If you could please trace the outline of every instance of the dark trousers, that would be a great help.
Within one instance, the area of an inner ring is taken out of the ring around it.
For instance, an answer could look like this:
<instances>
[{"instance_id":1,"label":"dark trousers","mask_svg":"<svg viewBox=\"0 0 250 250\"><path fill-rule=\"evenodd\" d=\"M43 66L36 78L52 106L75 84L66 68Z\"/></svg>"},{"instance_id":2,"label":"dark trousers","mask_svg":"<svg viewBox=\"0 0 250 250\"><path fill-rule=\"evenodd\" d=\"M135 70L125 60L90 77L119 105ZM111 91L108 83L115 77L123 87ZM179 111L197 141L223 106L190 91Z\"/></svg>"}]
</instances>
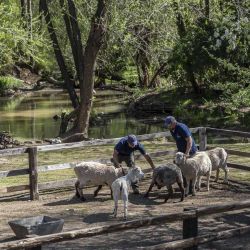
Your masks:
<instances>
[{"instance_id":1,"label":"dark trousers","mask_svg":"<svg viewBox=\"0 0 250 250\"><path fill-rule=\"evenodd\" d=\"M135 166L134 158L133 154L127 155L122 155L118 154L118 163L120 163L125 162L127 166L128 167L130 168ZM132 188L133 190L139 187L138 186L137 182L136 181L135 183L131 183ZM113 163L116 168L120 167L118 166L114 163L114 162L113 158L111 158L111 162Z\"/></svg>"}]
</instances>

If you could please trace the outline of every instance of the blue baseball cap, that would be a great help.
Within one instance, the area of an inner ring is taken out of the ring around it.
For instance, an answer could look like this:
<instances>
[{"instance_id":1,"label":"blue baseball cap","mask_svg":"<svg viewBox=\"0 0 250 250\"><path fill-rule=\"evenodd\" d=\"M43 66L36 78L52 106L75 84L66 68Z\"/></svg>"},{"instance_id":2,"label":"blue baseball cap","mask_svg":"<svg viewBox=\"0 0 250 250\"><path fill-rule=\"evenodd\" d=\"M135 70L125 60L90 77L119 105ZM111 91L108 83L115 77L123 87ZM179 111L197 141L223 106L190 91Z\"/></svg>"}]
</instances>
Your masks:
<instances>
[{"instance_id":1,"label":"blue baseball cap","mask_svg":"<svg viewBox=\"0 0 250 250\"><path fill-rule=\"evenodd\" d=\"M133 146L136 146L138 143L137 139L135 135L128 135L128 139L127 140L129 143L130 144Z\"/></svg>"},{"instance_id":2,"label":"blue baseball cap","mask_svg":"<svg viewBox=\"0 0 250 250\"><path fill-rule=\"evenodd\" d=\"M166 126L166 127L172 123L176 122L176 121L175 117L171 116L167 116L164 121L164 126Z\"/></svg>"}]
</instances>

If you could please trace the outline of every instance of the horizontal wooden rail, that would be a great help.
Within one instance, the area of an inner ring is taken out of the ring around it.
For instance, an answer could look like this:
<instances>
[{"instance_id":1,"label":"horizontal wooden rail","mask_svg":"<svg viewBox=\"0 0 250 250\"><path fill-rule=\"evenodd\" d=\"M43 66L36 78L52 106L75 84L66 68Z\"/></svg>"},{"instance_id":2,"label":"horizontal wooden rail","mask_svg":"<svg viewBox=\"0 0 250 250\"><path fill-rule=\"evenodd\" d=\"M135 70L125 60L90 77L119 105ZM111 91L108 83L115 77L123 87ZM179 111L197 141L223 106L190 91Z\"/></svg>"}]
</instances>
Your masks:
<instances>
[{"instance_id":1,"label":"horizontal wooden rail","mask_svg":"<svg viewBox=\"0 0 250 250\"><path fill-rule=\"evenodd\" d=\"M232 168L239 169L247 171L250 171L250 166L248 166L232 163L227 163L228 167Z\"/></svg>"},{"instance_id":2,"label":"horizontal wooden rail","mask_svg":"<svg viewBox=\"0 0 250 250\"><path fill-rule=\"evenodd\" d=\"M80 147L91 146L109 145L113 145L117 143L121 138L120 136L119 138L105 139L101 139L103 140L98 139L87 141L78 142L74 143L56 144L52 145L38 146L38 151L44 152L45 151L49 151L65 149L80 148ZM164 132L154 133L151 134L137 135L138 140L143 141L147 140L151 140L168 136L171 136L170 132L168 131ZM199 128L195 128L191 130L193 130L197 132Z\"/></svg>"},{"instance_id":3,"label":"horizontal wooden rail","mask_svg":"<svg viewBox=\"0 0 250 250\"><path fill-rule=\"evenodd\" d=\"M16 148L6 149L0 150L0 157L3 156L19 155L22 154L27 153L27 151L28 147L23 147L21 148Z\"/></svg>"},{"instance_id":4,"label":"horizontal wooden rail","mask_svg":"<svg viewBox=\"0 0 250 250\"><path fill-rule=\"evenodd\" d=\"M14 186L6 187L0 187L0 192L3 193L16 192L21 191L30 190L30 185L25 184L23 185Z\"/></svg>"},{"instance_id":5,"label":"horizontal wooden rail","mask_svg":"<svg viewBox=\"0 0 250 250\"><path fill-rule=\"evenodd\" d=\"M241 156L246 157L250 157L250 153L246 152L244 152L236 150L229 149L225 148L226 152L231 155ZM216 147L208 146L207 145L207 150L215 148Z\"/></svg>"},{"instance_id":6,"label":"horizontal wooden rail","mask_svg":"<svg viewBox=\"0 0 250 250\"><path fill-rule=\"evenodd\" d=\"M1 171L0 174L0 179L5 177L18 176L25 175L29 174L29 169L27 168L23 169L19 169L13 170Z\"/></svg>"},{"instance_id":7,"label":"horizontal wooden rail","mask_svg":"<svg viewBox=\"0 0 250 250\"><path fill-rule=\"evenodd\" d=\"M228 154L233 155L246 157L250 157L250 153L246 152L243 152L229 149L225 149Z\"/></svg>"},{"instance_id":8,"label":"horizontal wooden rail","mask_svg":"<svg viewBox=\"0 0 250 250\"><path fill-rule=\"evenodd\" d=\"M212 232L208 234L195 237L181 240L173 241L157 245L149 246L151 247L142 247L138 249L145 250L163 250L167 249L167 250L187 248L189 247L196 246L210 242L220 240L227 239L233 237L240 236L245 234L250 233L250 226L243 226L245 227L241 227L234 229L227 230L219 232Z\"/></svg>"},{"instance_id":9,"label":"horizontal wooden rail","mask_svg":"<svg viewBox=\"0 0 250 250\"><path fill-rule=\"evenodd\" d=\"M222 205L206 206L208 207L199 208L196 210L199 217L201 216L205 216L218 213L230 211L243 209L246 208L250 208L250 200L248 200L244 201L231 203L227 203Z\"/></svg>"},{"instance_id":10,"label":"horizontal wooden rail","mask_svg":"<svg viewBox=\"0 0 250 250\"><path fill-rule=\"evenodd\" d=\"M38 186L39 190L43 190L56 188L60 188L73 186L76 180L75 178L71 179L70 179L58 181L54 181L42 183L38 183ZM30 189L29 185L18 185L16 186L4 187L0 188L0 193L4 193L20 191L28 190ZM228 163L228 167L239 169L247 171L250 171L250 167L242 165L240 165L232 163ZM63 168L59 163L59 167L60 166L58 169L68 169L73 167L75 165L71 163L65 163ZM150 168L146 169L142 169L144 173L148 173L152 172L152 169ZM48 171L57 170L56 167L58 166L58 164L54 165L51 166L54 166L50 169L48 169ZM40 172L45 171L47 171L44 169ZM16 170L12 170L8 172L11 172ZM229 178L229 182L231 181ZM14 176L14 175L15 174L11 175Z\"/></svg>"},{"instance_id":11,"label":"horizontal wooden rail","mask_svg":"<svg viewBox=\"0 0 250 250\"><path fill-rule=\"evenodd\" d=\"M163 224L167 222L172 222L185 219L186 218L191 218L195 217L195 212L183 212L181 213L176 213L167 215L163 215L150 218L147 218L139 220L134 220L126 222L105 226L101 226L65 232L54 234L43 236L36 237L13 241L12 242L0 243L0 250L9 249L16 249L32 247L38 246L43 244L62 241L88 237L105 234L105 233L109 233L121 231L138 228L146 226L158 225Z\"/></svg>"},{"instance_id":12,"label":"horizontal wooden rail","mask_svg":"<svg viewBox=\"0 0 250 250\"><path fill-rule=\"evenodd\" d=\"M78 162L73 162L69 163L63 163L50 165L42 166L38 166L38 172L53 171L58 170L62 170L67 169L74 168ZM0 171L0 179L6 177L16 176L29 174L29 169L27 168L25 169L12 170L4 171ZM162 156L173 155L177 152L174 150L171 151L169 150L165 151L161 151L150 153L150 156L153 157ZM109 162L110 164L110 157L108 160L107 158L105 159L92 160L94 161L108 164ZM143 157L139 154L136 154L135 157L136 160L140 159Z\"/></svg>"},{"instance_id":13,"label":"horizontal wooden rail","mask_svg":"<svg viewBox=\"0 0 250 250\"><path fill-rule=\"evenodd\" d=\"M79 148L87 146L110 145L108 144L113 145L118 142L121 138L120 136L119 138L105 139L99 140L101 139L97 139L86 141L77 142L71 143L58 144L46 145L36 146L38 151L41 152L52 151L57 150L68 149ZM138 140L142 141L151 140L164 137L171 136L170 132L166 130L166 132L153 133L151 134L137 135ZM24 148L20 148L8 149L0 150L0 156L17 155L22 154L27 152L28 147L22 147ZM193 133L197 133L199 131L199 127L195 128L190 129ZM172 144L174 143L169 143Z\"/></svg>"},{"instance_id":14,"label":"horizontal wooden rail","mask_svg":"<svg viewBox=\"0 0 250 250\"><path fill-rule=\"evenodd\" d=\"M195 210L188 211L146 218L139 220L134 220L126 222L105 226L100 226L86 229L82 229L71 231L48 235L13 241L12 242L0 243L0 249L16 249L33 247L55 242L59 242L69 240L94 236L109 233L134 229L146 226L150 226L164 224L167 222L170 223L178 221L189 218L193 218L204 216L218 213L228 211L239 210L245 208L250 208L250 200L234 203L228 203L223 205L206 207Z\"/></svg>"},{"instance_id":15,"label":"horizontal wooden rail","mask_svg":"<svg viewBox=\"0 0 250 250\"><path fill-rule=\"evenodd\" d=\"M224 134L233 136L237 136L246 138L250 138L250 132L244 132L232 130L218 129L216 128L206 127L206 131L209 132L215 132L219 134Z\"/></svg>"}]
</instances>

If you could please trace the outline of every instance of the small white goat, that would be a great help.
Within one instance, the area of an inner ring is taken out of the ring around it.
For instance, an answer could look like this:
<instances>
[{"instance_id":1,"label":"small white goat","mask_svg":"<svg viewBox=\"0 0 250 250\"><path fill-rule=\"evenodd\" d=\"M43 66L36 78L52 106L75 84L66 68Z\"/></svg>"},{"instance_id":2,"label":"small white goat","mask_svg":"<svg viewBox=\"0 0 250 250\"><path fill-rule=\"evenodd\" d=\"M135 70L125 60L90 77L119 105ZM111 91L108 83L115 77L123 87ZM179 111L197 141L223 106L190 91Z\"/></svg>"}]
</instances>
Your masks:
<instances>
[{"instance_id":1,"label":"small white goat","mask_svg":"<svg viewBox=\"0 0 250 250\"><path fill-rule=\"evenodd\" d=\"M227 177L229 169L228 170L227 164L227 160L228 156L227 152L222 148L219 147L206 151L211 161L212 165L212 171L216 170L216 177L215 182L217 182L218 181L220 168L225 172L224 181L224 183L228 183L228 179Z\"/></svg>"},{"instance_id":2,"label":"small white goat","mask_svg":"<svg viewBox=\"0 0 250 250\"><path fill-rule=\"evenodd\" d=\"M207 191L209 191L209 181L211 173L212 166L211 161L207 154L204 152L199 152L197 153L193 156L189 158L186 157L184 153L180 152L176 152L175 162L177 166L179 166L182 172L184 177L186 178L187 184L185 191L186 197L189 191L189 184L191 179L192 181L192 195L195 195L195 189L196 183L197 181L198 191L200 190L201 182L201 177L205 175L207 176Z\"/></svg>"},{"instance_id":3,"label":"small white goat","mask_svg":"<svg viewBox=\"0 0 250 250\"><path fill-rule=\"evenodd\" d=\"M116 168L113 166L111 166L97 162L90 161L88 162L82 162L76 165L74 169L75 173L77 177L77 180L75 184L76 194L77 197L81 198L82 201L86 201L82 191L83 187L87 186L88 185L98 185L98 186L94 193L94 198L98 193L102 187L102 185L107 185L111 188L113 181L120 177L125 175L127 172L127 168ZM111 193L111 198L112 196L112 191Z\"/></svg>"},{"instance_id":4,"label":"small white goat","mask_svg":"<svg viewBox=\"0 0 250 250\"><path fill-rule=\"evenodd\" d=\"M124 206L124 219L127 219L127 214L128 200L129 190L131 186L131 182L132 183L136 182L144 177L144 173L142 171L140 167L134 167L129 169L128 174L115 180L112 184L111 188L112 188L114 203L114 209L113 213L115 218L117 216L118 204L118 200L121 199L123 200Z\"/></svg>"}]
</instances>

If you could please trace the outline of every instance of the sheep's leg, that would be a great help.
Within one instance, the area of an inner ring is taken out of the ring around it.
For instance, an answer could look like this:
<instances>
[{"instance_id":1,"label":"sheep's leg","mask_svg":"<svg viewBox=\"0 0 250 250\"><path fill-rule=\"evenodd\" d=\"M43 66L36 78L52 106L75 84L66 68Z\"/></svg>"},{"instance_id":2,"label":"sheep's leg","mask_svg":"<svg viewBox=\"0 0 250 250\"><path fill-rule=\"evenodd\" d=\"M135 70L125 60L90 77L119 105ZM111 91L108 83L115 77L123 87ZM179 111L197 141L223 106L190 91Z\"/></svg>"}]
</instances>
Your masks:
<instances>
[{"instance_id":1,"label":"sheep's leg","mask_svg":"<svg viewBox=\"0 0 250 250\"><path fill-rule=\"evenodd\" d=\"M186 178L186 183L185 196L187 197L189 193L189 188L190 180Z\"/></svg>"},{"instance_id":2,"label":"sheep's leg","mask_svg":"<svg viewBox=\"0 0 250 250\"><path fill-rule=\"evenodd\" d=\"M102 189L102 185L99 185L95 191L94 192L94 197L96 197L97 196L99 191Z\"/></svg>"},{"instance_id":3,"label":"sheep's leg","mask_svg":"<svg viewBox=\"0 0 250 250\"><path fill-rule=\"evenodd\" d=\"M173 189L171 185L169 185L168 187L167 185L168 195L166 195L164 202L168 202L166 201L171 197L173 197Z\"/></svg>"},{"instance_id":4,"label":"sheep's leg","mask_svg":"<svg viewBox=\"0 0 250 250\"><path fill-rule=\"evenodd\" d=\"M155 184L155 182L151 182L150 186L148 190L144 196L145 198L148 197L149 193L152 189Z\"/></svg>"},{"instance_id":5,"label":"sheep's leg","mask_svg":"<svg viewBox=\"0 0 250 250\"><path fill-rule=\"evenodd\" d=\"M118 199L114 200L114 202L115 204L113 214L115 219L117 217L118 203Z\"/></svg>"},{"instance_id":6,"label":"sheep's leg","mask_svg":"<svg viewBox=\"0 0 250 250\"><path fill-rule=\"evenodd\" d=\"M224 170L225 174L224 181L224 183L228 184L228 175L229 169L227 167L227 165L226 165L223 170Z\"/></svg>"},{"instance_id":7,"label":"sheep's leg","mask_svg":"<svg viewBox=\"0 0 250 250\"><path fill-rule=\"evenodd\" d=\"M110 186L111 195L111 199L113 199L113 192L111 187Z\"/></svg>"},{"instance_id":8,"label":"sheep's leg","mask_svg":"<svg viewBox=\"0 0 250 250\"><path fill-rule=\"evenodd\" d=\"M184 196L185 190L184 189L183 182L177 181L177 183L180 189L181 193L181 200L179 201L183 201L184 200Z\"/></svg>"},{"instance_id":9,"label":"sheep's leg","mask_svg":"<svg viewBox=\"0 0 250 250\"><path fill-rule=\"evenodd\" d=\"M207 191L211 190L210 189L210 178L211 172L210 170L207 174Z\"/></svg>"},{"instance_id":10,"label":"sheep's leg","mask_svg":"<svg viewBox=\"0 0 250 250\"><path fill-rule=\"evenodd\" d=\"M127 220L127 215L128 201L128 190L126 189L124 190L123 188L121 195L123 197L121 197L123 201L124 207L124 219Z\"/></svg>"},{"instance_id":11,"label":"sheep's leg","mask_svg":"<svg viewBox=\"0 0 250 250\"><path fill-rule=\"evenodd\" d=\"M77 198L80 198L80 194L78 189L79 185L79 181L77 180L75 183L75 189L76 193L75 194Z\"/></svg>"},{"instance_id":12,"label":"sheep's leg","mask_svg":"<svg viewBox=\"0 0 250 250\"><path fill-rule=\"evenodd\" d=\"M219 178L219 173L220 171L219 167L216 172L216 175L215 182L217 182Z\"/></svg>"},{"instance_id":13,"label":"sheep's leg","mask_svg":"<svg viewBox=\"0 0 250 250\"><path fill-rule=\"evenodd\" d=\"M76 192L76 197L80 198L82 201L86 201L86 200L83 194L82 187L80 185L79 179L75 184Z\"/></svg>"},{"instance_id":14,"label":"sheep's leg","mask_svg":"<svg viewBox=\"0 0 250 250\"><path fill-rule=\"evenodd\" d=\"M195 188L197 180L197 177L195 177L192 181L192 196L195 196L196 194Z\"/></svg>"},{"instance_id":15,"label":"sheep's leg","mask_svg":"<svg viewBox=\"0 0 250 250\"><path fill-rule=\"evenodd\" d=\"M198 176L197 181L197 190L200 191L201 187L201 176ZM195 189L195 186L194 187Z\"/></svg>"},{"instance_id":16,"label":"sheep's leg","mask_svg":"<svg viewBox=\"0 0 250 250\"><path fill-rule=\"evenodd\" d=\"M127 211L128 203L128 199L127 199L125 200L124 201L124 219L127 220Z\"/></svg>"}]
</instances>

